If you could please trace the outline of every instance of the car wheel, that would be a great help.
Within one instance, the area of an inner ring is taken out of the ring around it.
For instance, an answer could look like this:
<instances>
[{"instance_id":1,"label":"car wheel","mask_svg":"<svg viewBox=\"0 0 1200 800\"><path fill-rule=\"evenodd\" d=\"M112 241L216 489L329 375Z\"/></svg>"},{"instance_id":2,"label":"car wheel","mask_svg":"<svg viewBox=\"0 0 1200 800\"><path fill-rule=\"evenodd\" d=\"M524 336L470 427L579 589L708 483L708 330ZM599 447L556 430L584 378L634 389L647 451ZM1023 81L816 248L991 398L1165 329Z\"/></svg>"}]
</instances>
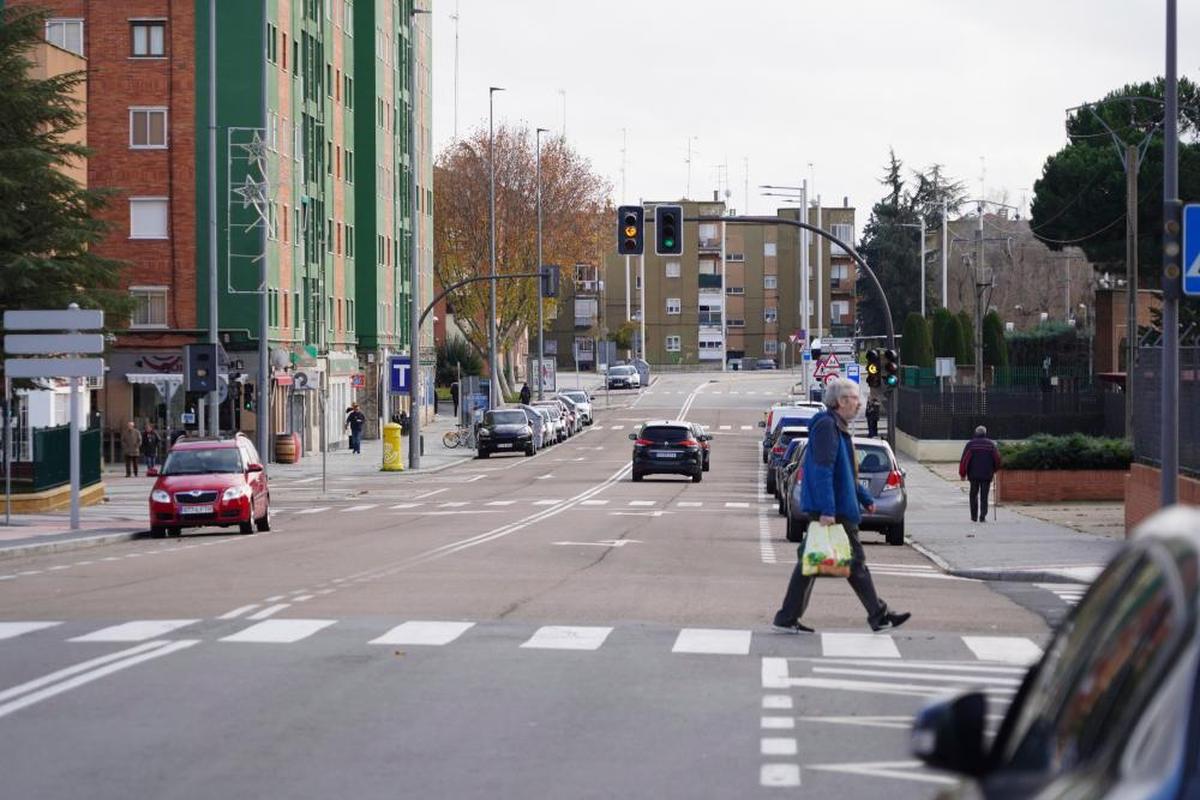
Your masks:
<instances>
[{"instance_id":1,"label":"car wheel","mask_svg":"<svg viewBox=\"0 0 1200 800\"><path fill-rule=\"evenodd\" d=\"M477 457L480 459L484 459L488 458L490 454L488 450L482 449L477 450Z\"/></svg>"},{"instance_id":2,"label":"car wheel","mask_svg":"<svg viewBox=\"0 0 1200 800\"><path fill-rule=\"evenodd\" d=\"M889 545L894 546L902 546L905 541L905 526L902 521L900 524L891 526L886 530L886 540Z\"/></svg>"},{"instance_id":3,"label":"car wheel","mask_svg":"<svg viewBox=\"0 0 1200 800\"><path fill-rule=\"evenodd\" d=\"M267 532L271 530L270 523L270 518L269 505L262 517L255 520L255 526L259 532Z\"/></svg>"},{"instance_id":4,"label":"car wheel","mask_svg":"<svg viewBox=\"0 0 1200 800\"><path fill-rule=\"evenodd\" d=\"M254 525L251 520L247 520L247 521L239 523L239 527L240 533L245 534L254 534Z\"/></svg>"},{"instance_id":5,"label":"car wheel","mask_svg":"<svg viewBox=\"0 0 1200 800\"><path fill-rule=\"evenodd\" d=\"M526 457L530 457L534 455L535 451L532 445L530 445L524 450Z\"/></svg>"},{"instance_id":6,"label":"car wheel","mask_svg":"<svg viewBox=\"0 0 1200 800\"><path fill-rule=\"evenodd\" d=\"M706 472L710 471L710 463L706 458L703 464L703 471Z\"/></svg>"},{"instance_id":7,"label":"car wheel","mask_svg":"<svg viewBox=\"0 0 1200 800\"><path fill-rule=\"evenodd\" d=\"M782 516L788 514L784 503L784 497L781 492L778 495L777 509L777 513Z\"/></svg>"},{"instance_id":8,"label":"car wheel","mask_svg":"<svg viewBox=\"0 0 1200 800\"><path fill-rule=\"evenodd\" d=\"M698 483L702 481L703 475L703 470L701 469L693 474L691 478L693 483Z\"/></svg>"},{"instance_id":9,"label":"car wheel","mask_svg":"<svg viewBox=\"0 0 1200 800\"><path fill-rule=\"evenodd\" d=\"M168 535L172 537L181 537L182 533L182 527L172 527L167 529Z\"/></svg>"},{"instance_id":10,"label":"car wheel","mask_svg":"<svg viewBox=\"0 0 1200 800\"><path fill-rule=\"evenodd\" d=\"M632 482L641 482L644 476L641 472L637 471L633 471L632 476Z\"/></svg>"},{"instance_id":11,"label":"car wheel","mask_svg":"<svg viewBox=\"0 0 1200 800\"><path fill-rule=\"evenodd\" d=\"M167 528L163 526L152 526L150 529L151 538L165 538L167 535Z\"/></svg>"},{"instance_id":12,"label":"car wheel","mask_svg":"<svg viewBox=\"0 0 1200 800\"><path fill-rule=\"evenodd\" d=\"M765 482L765 487L766 491L774 496L776 489L776 485L775 481L773 477L773 473L769 472Z\"/></svg>"},{"instance_id":13,"label":"car wheel","mask_svg":"<svg viewBox=\"0 0 1200 800\"><path fill-rule=\"evenodd\" d=\"M787 519L786 532L786 538L788 542L798 543L803 541L807 526L807 524L795 520L789 515Z\"/></svg>"}]
</instances>

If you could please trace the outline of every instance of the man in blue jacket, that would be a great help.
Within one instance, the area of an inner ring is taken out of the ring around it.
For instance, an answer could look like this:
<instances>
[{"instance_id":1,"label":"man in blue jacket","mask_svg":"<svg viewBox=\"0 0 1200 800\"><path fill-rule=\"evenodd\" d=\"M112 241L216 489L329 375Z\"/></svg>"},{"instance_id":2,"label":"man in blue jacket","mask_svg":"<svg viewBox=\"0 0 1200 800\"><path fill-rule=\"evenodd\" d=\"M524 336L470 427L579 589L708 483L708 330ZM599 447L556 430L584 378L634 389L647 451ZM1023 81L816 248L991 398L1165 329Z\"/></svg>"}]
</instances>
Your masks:
<instances>
[{"instance_id":1,"label":"man in blue jacket","mask_svg":"<svg viewBox=\"0 0 1200 800\"><path fill-rule=\"evenodd\" d=\"M858 536L858 525L861 520L861 507L874 512L874 498L857 481L857 464L849 424L856 416L860 402L858 385L846 379L837 379L826 386L823 400L827 408L810 421L808 443L802 462L801 502L803 511L822 525L841 524L849 537L852 553L851 570L848 581L866 610L870 627L876 632L897 627L910 618L911 613L893 613L877 595ZM781 608L775 614L774 625L777 630L793 633L814 631L800 622L811 594L813 577L803 575L802 568L804 543L798 547L798 558Z\"/></svg>"}]
</instances>

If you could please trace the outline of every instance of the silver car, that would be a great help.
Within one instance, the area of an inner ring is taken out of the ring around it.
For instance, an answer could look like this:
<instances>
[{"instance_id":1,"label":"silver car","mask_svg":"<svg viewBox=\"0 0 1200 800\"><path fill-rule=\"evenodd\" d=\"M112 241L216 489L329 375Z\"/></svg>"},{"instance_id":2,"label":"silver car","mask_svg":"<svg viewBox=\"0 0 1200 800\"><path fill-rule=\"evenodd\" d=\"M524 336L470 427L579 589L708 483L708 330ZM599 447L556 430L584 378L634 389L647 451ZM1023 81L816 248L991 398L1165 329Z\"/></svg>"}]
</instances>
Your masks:
<instances>
[{"instance_id":1,"label":"silver car","mask_svg":"<svg viewBox=\"0 0 1200 800\"><path fill-rule=\"evenodd\" d=\"M583 419L583 424L590 426L593 422L593 414L592 399L588 392L581 390L565 390L559 392L559 396L574 402Z\"/></svg>"}]
</instances>

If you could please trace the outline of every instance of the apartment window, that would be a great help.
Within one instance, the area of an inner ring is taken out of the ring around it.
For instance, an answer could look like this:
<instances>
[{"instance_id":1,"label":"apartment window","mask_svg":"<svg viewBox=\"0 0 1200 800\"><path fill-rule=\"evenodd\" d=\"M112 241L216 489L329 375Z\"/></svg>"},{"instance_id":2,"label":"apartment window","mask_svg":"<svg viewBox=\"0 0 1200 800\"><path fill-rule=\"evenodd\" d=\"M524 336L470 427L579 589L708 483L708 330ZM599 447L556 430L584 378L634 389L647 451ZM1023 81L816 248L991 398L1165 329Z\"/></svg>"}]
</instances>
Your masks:
<instances>
[{"instance_id":1,"label":"apartment window","mask_svg":"<svg viewBox=\"0 0 1200 800\"><path fill-rule=\"evenodd\" d=\"M831 225L831 233L837 238L853 247L854 232L854 228L853 224L839 223ZM830 248L831 254L841 254L846 252L844 249L837 245L831 243Z\"/></svg>"},{"instance_id":2,"label":"apartment window","mask_svg":"<svg viewBox=\"0 0 1200 800\"><path fill-rule=\"evenodd\" d=\"M744 287L738 286L726 286L726 295L744 295Z\"/></svg>"},{"instance_id":3,"label":"apartment window","mask_svg":"<svg viewBox=\"0 0 1200 800\"><path fill-rule=\"evenodd\" d=\"M665 348L667 352L681 352L681 337L677 335L672 335L665 338Z\"/></svg>"},{"instance_id":4,"label":"apartment window","mask_svg":"<svg viewBox=\"0 0 1200 800\"><path fill-rule=\"evenodd\" d=\"M84 56L83 39L83 19L52 18L45 21L45 35L46 41L62 49L75 53L80 56Z\"/></svg>"},{"instance_id":5,"label":"apartment window","mask_svg":"<svg viewBox=\"0 0 1200 800\"><path fill-rule=\"evenodd\" d=\"M134 286L129 288L134 305L130 323L131 328L167 328L167 300L168 288L164 286Z\"/></svg>"},{"instance_id":6,"label":"apartment window","mask_svg":"<svg viewBox=\"0 0 1200 800\"><path fill-rule=\"evenodd\" d=\"M285 31L282 35L281 64L281 68L285 73L288 68L288 36ZM284 298L284 306L286 310L286 295Z\"/></svg>"},{"instance_id":7,"label":"apartment window","mask_svg":"<svg viewBox=\"0 0 1200 800\"><path fill-rule=\"evenodd\" d=\"M130 198L129 202L130 212L130 239L168 239L168 198L162 198Z\"/></svg>"},{"instance_id":8,"label":"apartment window","mask_svg":"<svg viewBox=\"0 0 1200 800\"><path fill-rule=\"evenodd\" d=\"M679 261L667 261L665 264L665 278L679 278L681 273L681 266Z\"/></svg>"},{"instance_id":9,"label":"apartment window","mask_svg":"<svg viewBox=\"0 0 1200 800\"><path fill-rule=\"evenodd\" d=\"M131 57L138 58L158 58L165 57L165 38L166 20L137 20L131 22Z\"/></svg>"},{"instance_id":10,"label":"apartment window","mask_svg":"<svg viewBox=\"0 0 1200 800\"><path fill-rule=\"evenodd\" d=\"M727 323L727 327L732 328L745 328L745 323L744 319L736 319L730 318Z\"/></svg>"},{"instance_id":11,"label":"apartment window","mask_svg":"<svg viewBox=\"0 0 1200 800\"><path fill-rule=\"evenodd\" d=\"M764 242L764 257L775 257L777 254L777 243L773 242Z\"/></svg>"},{"instance_id":12,"label":"apartment window","mask_svg":"<svg viewBox=\"0 0 1200 800\"><path fill-rule=\"evenodd\" d=\"M702 244L712 244L716 242L718 238L718 231L716 223L701 223L699 226L699 239Z\"/></svg>"},{"instance_id":13,"label":"apartment window","mask_svg":"<svg viewBox=\"0 0 1200 800\"><path fill-rule=\"evenodd\" d=\"M849 279L849 265L845 264L833 264L831 268L831 279L835 281L841 281Z\"/></svg>"},{"instance_id":14,"label":"apartment window","mask_svg":"<svg viewBox=\"0 0 1200 800\"><path fill-rule=\"evenodd\" d=\"M130 147L136 149L161 149L167 147L167 108L130 108Z\"/></svg>"},{"instance_id":15,"label":"apartment window","mask_svg":"<svg viewBox=\"0 0 1200 800\"><path fill-rule=\"evenodd\" d=\"M677 315L681 314L681 298L666 298L666 313L669 315Z\"/></svg>"},{"instance_id":16,"label":"apartment window","mask_svg":"<svg viewBox=\"0 0 1200 800\"><path fill-rule=\"evenodd\" d=\"M778 351L778 342L774 340L765 340L763 344L763 351L765 355L776 355Z\"/></svg>"},{"instance_id":17,"label":"apartment window","mask_svg":"<svg viewBox=\"0 0 1200 800\"><path fill-rule=\"evenodd\" d=\"M347 109L353 109L354 105L353 100L353 78L347 75L343 80L344 85L343 92L344 103Z\"/></svg>"},{"instance_id":18,"label":"apartment window","mask_svg":"<svg viewBox=\"0 0 1200 800\"><path fill-rule=\"evenodd\" d=\"M830 304L831 322L844 322L848 321L849 313L849 301L835 301Z\"/></svg>"},{"instance_id":19,"label":"apartment window","mask_svg":"<svg viewBox=\"0 0 1200 800\"><path fill-rule=\"evenodd\" d=\"M778 309L774 307L766 307L764 310L764 321L767 323L773 323L777 322Z\"/></svg>"},{"instance_id":20,"label":"apartment window","mask_svg":"<svg viewBox=\"0 0 1200 800\"><path fill-rule=\"evenodd\" d=\"M778 279L776 275L764 275L764 284L763 282L764 289L773 290L778 288Z\"/></svg>"},{"instance_id":21,"label":"apartment window","mask_svg":"<svg viewBox=\"0 0 1200 800\"><path fill-rule=\"evenodd\" d=\"M354 257L355 249L354 226L350 225L346 225L346 236L345 247L346 255L349 259Z\"/></svg>"}]
</instances>

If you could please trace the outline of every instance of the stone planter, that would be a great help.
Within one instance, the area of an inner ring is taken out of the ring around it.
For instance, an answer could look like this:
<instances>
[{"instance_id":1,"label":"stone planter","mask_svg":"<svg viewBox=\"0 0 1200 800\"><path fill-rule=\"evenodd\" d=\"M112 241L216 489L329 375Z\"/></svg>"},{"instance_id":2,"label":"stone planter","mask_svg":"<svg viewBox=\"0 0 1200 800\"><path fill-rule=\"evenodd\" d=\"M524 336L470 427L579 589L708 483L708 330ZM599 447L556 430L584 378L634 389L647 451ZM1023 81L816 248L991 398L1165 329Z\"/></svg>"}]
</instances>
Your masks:
<instances>
[{"instance_id":1,"label":"stone planter","mask_svg":"<svg viewBox=\"0 0 1200 800\"><path fill-rule=\"evenodd\" d=\"M1123 501L1125 497L1125 484L1127 473L1123 470L1006 470L999 471L997 478L998 498L1001 502L1033 502L1037 503L1075 501Z\"/></svg>"}]
</instances>

